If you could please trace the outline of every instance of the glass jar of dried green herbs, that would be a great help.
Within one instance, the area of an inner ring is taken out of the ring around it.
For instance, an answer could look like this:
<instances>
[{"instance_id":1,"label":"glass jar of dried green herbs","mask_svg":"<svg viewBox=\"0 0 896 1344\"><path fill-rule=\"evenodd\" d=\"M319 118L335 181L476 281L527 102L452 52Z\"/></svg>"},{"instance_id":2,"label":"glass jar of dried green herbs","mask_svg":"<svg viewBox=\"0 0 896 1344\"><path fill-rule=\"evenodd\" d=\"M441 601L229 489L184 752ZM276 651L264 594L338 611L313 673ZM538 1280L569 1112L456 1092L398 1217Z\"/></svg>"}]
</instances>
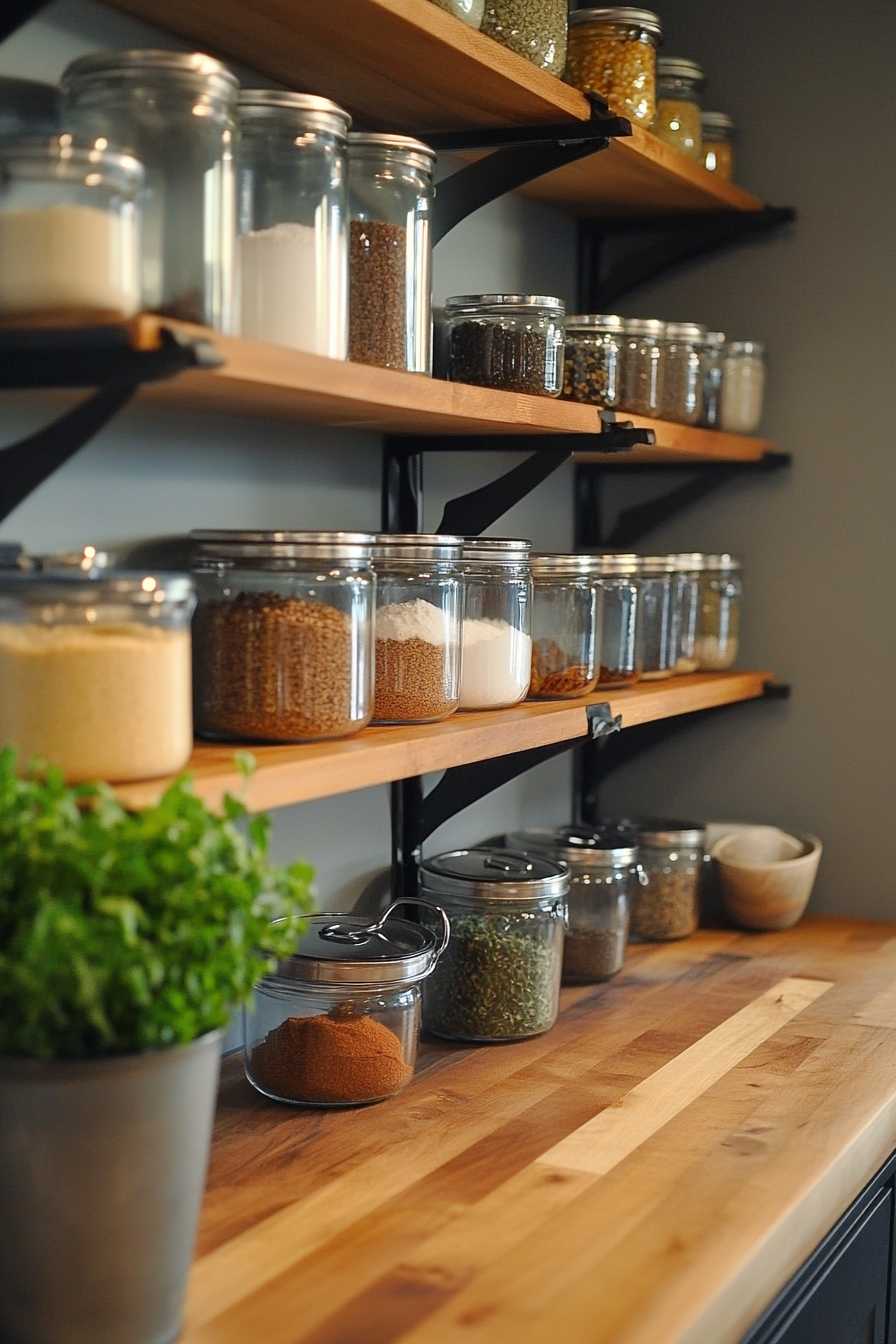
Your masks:
<instances>
[{"instance_id":1,"label":"glass jar of dried green herbs","mask_svg":"<svg viewBox=\"0 0 896 1344\"><path fill-rule=\"evenodd\" d=\"M554 1024L558 1009L569 875L563 866L547 859L488 847L446 853L423 863L420 875L421 893L447 911L452 935L439 963L424 988L424 1028L440 1036L473 1041L508 1041L542 1034Z\"/></svg>"}]
</instances>

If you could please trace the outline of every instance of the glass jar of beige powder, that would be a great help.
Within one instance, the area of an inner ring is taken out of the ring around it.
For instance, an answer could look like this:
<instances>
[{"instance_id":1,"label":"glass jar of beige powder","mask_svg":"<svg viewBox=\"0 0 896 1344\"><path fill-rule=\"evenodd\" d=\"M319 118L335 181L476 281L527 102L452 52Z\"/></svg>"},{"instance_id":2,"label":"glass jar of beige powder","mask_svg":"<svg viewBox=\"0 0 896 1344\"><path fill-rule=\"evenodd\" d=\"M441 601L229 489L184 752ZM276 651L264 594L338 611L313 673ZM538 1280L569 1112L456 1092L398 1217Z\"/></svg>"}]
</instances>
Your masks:
<instances>
[{"instance_id":1,"label":"glass jar of beige powder","mask_svg":"<svg viewBox=\"0 0 896 1344\"><path fill-rule=\"evenodd\" d=\"M36 758L60 768L71 783L94 779L117 783L169 774L182 768L192 749L190 620L194 605L193 583L189 576L108 571L94 573L4 571L0 573L0 746L15 745L21 765Z\"/></svg>"}]
</instances>

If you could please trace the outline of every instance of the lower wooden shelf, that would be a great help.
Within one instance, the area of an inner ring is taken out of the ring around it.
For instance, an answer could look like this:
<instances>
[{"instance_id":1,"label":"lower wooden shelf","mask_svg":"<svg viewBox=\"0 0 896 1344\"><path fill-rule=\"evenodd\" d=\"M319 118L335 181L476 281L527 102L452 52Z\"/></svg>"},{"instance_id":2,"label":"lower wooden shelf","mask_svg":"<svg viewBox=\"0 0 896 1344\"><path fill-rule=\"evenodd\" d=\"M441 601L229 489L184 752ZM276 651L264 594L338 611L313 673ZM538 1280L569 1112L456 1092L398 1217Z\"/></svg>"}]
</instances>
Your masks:
<instances>
[{"instance_id":1,"label":"lower wooden shelf","mask_svg":"<svg viewBox=\"0 0 896 1344\"><path fill-rule=\"evenodd\" d=\"M416 775L583 737L588 733L587 705L608 702L614 715L621 715L623 727L760 697L773 676L764 670L693 675L642 684L626 690L603 692L572 701L527 702L513 709L457 714L439 724L368 728L352 738L291 746L259 746L251 749L258 767L250 781L245 781L235 766L235 746L198 744L187 768L193 777L195 791L211 806L218 806L226 792L242 797L253 812L328 797ZM165 778L122 785L115 791L125 805L137 808L153 804L171 780Z\"/></svg>"}]
</instances>

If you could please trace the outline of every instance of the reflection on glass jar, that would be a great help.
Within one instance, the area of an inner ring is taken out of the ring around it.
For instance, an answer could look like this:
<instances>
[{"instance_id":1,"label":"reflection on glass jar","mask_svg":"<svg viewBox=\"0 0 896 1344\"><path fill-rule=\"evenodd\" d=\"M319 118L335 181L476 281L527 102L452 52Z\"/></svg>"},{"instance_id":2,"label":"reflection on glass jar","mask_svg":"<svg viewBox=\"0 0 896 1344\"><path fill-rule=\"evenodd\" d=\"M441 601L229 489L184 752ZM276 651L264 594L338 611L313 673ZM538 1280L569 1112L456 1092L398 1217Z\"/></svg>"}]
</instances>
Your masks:
<instances>
[{"instance_id":1,"label":"reflection on glass jar","mask_svg":"<svg viewBox=\"0 0 896 1344\"><path fill-rule=\"evenodd\" d=\"M526 697L530 685L532 653L531 632L531 582L529 564L530 543L525 539L465 538L463 551L464 605L462 644L460 708L465 710L501 708L517 704Z\"/></svg>"},{"instance_id":2,"label":"reflection on glass jar","mask_svg":"<svg viewBox=\"0 0 896 1344\"><path fill-rule=\"evenodd\" d=\"M743 592L742 563L727 554L703 556L704 568L700 582L700 611L695 653L701 671L721 671L729 669L737 658L739 646L740 614Z\"/></svg>"},{"instance_id":3,"label":"reflection on glass jar","mask_svg":"<svg viewBox=\"0 0 896 1344\"><path fill-rule=\"evenodd\" d=\"M705 84L702 69L696 62L682 58L662 57L657 62L657 114L651 130L658 138L693 159L702 162L702 137L699 95Z\"/></svg>"},{"instance_id":4,"label":"reflection on glass jar","mask_svg":"<svg viewBox=\"0 0 896 1344\"><path fill-rule=\"evenodd\" d=\"M571 10L567 64L564 78L569 84L585 93L594 93L607 102L611 111L626 117L648 129L652 123L656 112L656 50L663 37L659 17L650 11L633 8L611 8Z\"/></svg>"},{"instance_id":5,"label":"reflection on glass jar","mask_svg":"<svg viewBox=\"0 0 896 1344\"><path fill-rule=\"evenodd\" d=\"M622 409L641 415L655 417L660 416L663 403L663 384L665 364L665 345L666 323L656 319L627 319L624 324L625 340L623 356L620 402Z\"/></svg>"},{"instance_id":6,"label":"reflection on glass jar","mask_svg":"<svg viewBox=\"0 0 896 1344\"><path fill-rule=\"evenodd\" d=\"M586 315L566 318L563 393L564 398L612 409L619 404L621 387L621 361L624 342L624 323L621 317L614 315Z\"/></svg>"},{"instance_id":7,"label":"reflection on glass jar","mask_svg":"<svg viewBox=\"0 0 896 1344\"><path fill-rule=\"evenodd\" d=\"M701 114L703 164L707 170L714 173L721 180L732 181L734 174L734 145L736 137L736 128L733 119L725 113L714 111L708 111Z\"/></svg>"},{"instance_id":8,"label":"reflection on glass jar","mask_svg":"<svg viewBox=\"0 0 896 1344\"><path fill-rule=\"evenodd\" d=\"M558 554L531 556L531 567L533 586L532 613L532 672L529 695L534 698L567 698L585 694L593 690L597 682L598 670L597 658L600 647L603 594L593 578L591 556Z\"/></svg>"},{"instance_id":9,"label":"reflection on glass jar","mask_svg":"<svg viewBox=\"0 0 896 1344\"><path fill-rule=\"evenodd\" d=\"M640 864L646 876L646 884L633 887L631 894L631 938L640 941L667 941L688 937L696 931L699 921L699 892L704 863L704 829L699 823L653 819L637 822Z\"/></svg>"}]
</instances>

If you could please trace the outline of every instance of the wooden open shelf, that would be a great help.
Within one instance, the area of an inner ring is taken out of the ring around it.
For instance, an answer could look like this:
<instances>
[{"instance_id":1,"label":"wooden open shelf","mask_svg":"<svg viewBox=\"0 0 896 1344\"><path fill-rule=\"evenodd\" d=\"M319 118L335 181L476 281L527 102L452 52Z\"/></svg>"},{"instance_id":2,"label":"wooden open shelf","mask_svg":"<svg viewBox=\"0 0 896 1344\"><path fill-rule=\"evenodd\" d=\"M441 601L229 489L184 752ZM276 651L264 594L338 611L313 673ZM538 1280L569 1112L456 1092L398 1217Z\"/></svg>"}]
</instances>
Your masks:
<instances>
[{"instance_id":1,"label":"wooden open shelf","mask_svg":"<svg viewBox=\"0 0 896 1344\"><path fill-rule=\"evenodd\" d=\"M760 697L772 677L767 671L696 674L642 684L626 690L601 692L573 701L527 702L513 709L456 714L442 723L415 726L370 728L351 738L297 746L266 746L250 748L259 768L247 784L234 765L235 747L198 743L188 767L194 778L195 791L211 806L219 806L225 791L244 797L253 812L324 798L383 783L587 736L586 705L608 702L614 715L621 715L623 727ZM162 778L120 786L115 792L127 806L140 807L154 803L170 780Z\"/></svg>"}]
</instances>

